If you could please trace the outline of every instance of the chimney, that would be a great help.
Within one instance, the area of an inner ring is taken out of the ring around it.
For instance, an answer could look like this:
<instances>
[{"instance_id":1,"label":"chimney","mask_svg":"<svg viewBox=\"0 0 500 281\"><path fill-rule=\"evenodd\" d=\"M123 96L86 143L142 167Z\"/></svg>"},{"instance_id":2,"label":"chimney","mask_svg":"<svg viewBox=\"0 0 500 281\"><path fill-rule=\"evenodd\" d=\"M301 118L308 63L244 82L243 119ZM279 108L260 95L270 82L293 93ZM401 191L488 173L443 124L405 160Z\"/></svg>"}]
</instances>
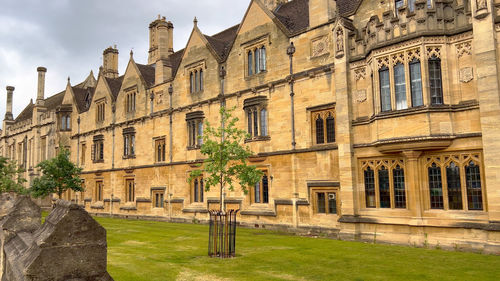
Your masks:
<instances>
[{"instance_id":1,"label":"chimney","mask_svg":"<svg viewBox=\"0 0 500 281\"><path fill-rule=\"evenodd\" d=\"M164 59L169 57L173 52L173 24L169 21L167 22L165 17L158 16L158 18L149 25L150 35L150 43L148 63L152 64L156 63L159 59Z\"/></svg>"},{"instance_id":2,"label":"chimney","mask_svg":"<svg viewBox=\"0 0 500 281\"><path fill-rule=\"evenodd\" d=\"M7 93L7 100L6 109L5 120L13 120L12 108L13 98L13 91L16 89L12 86L8 86L6 87Z\"/></svg>"},{"instance_id":3,"label":"chimney","mask_svg":"<svg viewBox=\"0 0 500 281\"><path fill-rule=\"evenodd\" d=\"M111 78L118 78L118 55L119 53L115 45L114 47L109 47L103 51L103 70L102 75L103 73L104 77Z\"/></svg>"},{"instance_id":4,"label":"chimney","mask_svg":"<svg viewBox=\"0 0 500 281\"><path fill-rule=\"evenodd\" d=\"M156 62L155 67L155 85L157 85L163 83L170 78L171 78L172 74L172 69L171 65L170 60L166 59L161 59Z\"/></svg>"},{"instance_id":5,"label":"chimney","mask_svg":"<svg viewBox=\"0 0 500 281\"><path fill-rule=\"evenodd\" d=\"M45 79L45 74L47 71L48 70L44 67L39 67L37 68L38 76L38 85L37 98L37 102L36 100L37 105L42 105L43 107L44 99Z\"/></svg>"},{"instance_id":6,"label":"chimney","mask_svg":"<svg viewBox=\"0 0 500 281\"><path fill-rule=\"evenodd\" d=\"M335 16L337 8L335 0L309 0L309 26L310 28L318 26L326 23Z\"/></svg>"}]
</instances>

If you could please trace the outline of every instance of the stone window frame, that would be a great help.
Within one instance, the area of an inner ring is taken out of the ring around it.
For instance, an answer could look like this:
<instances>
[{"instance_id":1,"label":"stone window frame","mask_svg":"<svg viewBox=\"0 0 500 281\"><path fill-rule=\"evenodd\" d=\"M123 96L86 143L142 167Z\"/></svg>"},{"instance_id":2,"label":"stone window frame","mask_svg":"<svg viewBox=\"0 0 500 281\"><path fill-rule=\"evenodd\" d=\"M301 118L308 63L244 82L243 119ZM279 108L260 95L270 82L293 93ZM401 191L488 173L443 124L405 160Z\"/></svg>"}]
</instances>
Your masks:
<instances>
[{"instance_id":1,"label":"stone window frame","mask_svg":"<svg viewBox=\"0 0 500 281\"><path fill-rule=\"evenodd\" d=\"M201 60L190 64L185 67L185 73L187 77L188 81L187 85L188 87L187 92L191 94L203 93L205 87L204 83L205 83L207 65L205 60Z\"/></svg>"},{"instance_id":2,"label":"stone window frame","mask_svg":"<svg viewBox=\"0 0 500 281\"><path fill-rule=\"evenodd\" d=\"M135 178L133 177L125 177L124 180L125 193L124 191L125 198L125 202L128 203L135 203L136 199L136 187Z\"/></svg>"},{"instance_id":3,"label":"stone window frame","mask_svg":"<svg viewBox=\"0 0 500 281\"><path fill-rule=\"evenodd\" d=\"M249 134L249 138L246 139L245 142L258 141L265 141L270 140L269 131L269 122L268 99L266 96L258 96L250 98L244 100L244 105L243 109L245 113L245 121L247 133ZM263 116L266 119L262 119Z\"/></svg>"},{"instance_id":4,"label":"stone window frame","mask_svg":"<svg viewBox=\"0 0 500 281\"><path fill-rule=\"evenodd\" d=\"M424 198L425 209L428 211L442 211L475 212L487 212L487 204L484 166L482 153L479 151L473 151L470 152L431 153L421 156L421 163L423 178ZM469 187L467 181L467 166L470 166L471 160L479 170L481 199L481 209L470 209L469 194ZM450 208L450 202L449 198L447 167L451 167L452 162L458 167L460 180L461 205L462 205L461 209L454 209ZM440 173L441 189L442 207L433 207L432 205L429 172L429 168L433 167L433 163L439 169Z\"/></svg>"},{"instance_id":5,"label":"stone window frame","mask_svg":"<svg viewBox=\"0 0 500 281\"><path fill-rule=\"evenodd\" d=\"M104 200L104 181L103 179L99 179L95 181L95 182L93 198L94 198L94 202L103 202Z\"/></svg>"},{"instance_id":6,"label":"stone window frame","mask_svg":"<svg viewBox=\"0 0 500 281\"><path fill-rule=\"evenodd\" d=\"M152 187L151 190L152 208L155 209L163 209L165 205L165 187Z\"/></svg>"},{"instance_id":7,"label":"stone window frame","mask_svg":"<svg viewBox=\"0 0 500 281\"><path fill-rule=\"evenodd\" d=\"M244 77L247 78L257 77L258 76L268 72L269 50L271 44L269 34L264 35L241 44L243 49L244 57ZM256 71L256 66L259 65L258 71Z\"/></svg>"},{"instance_id":8,"label":"stone window frame","mask_svg":"<svg viewBox=\"0 0 500 281\"><path fill-rule=\"evenodd\" d=\"M362 202L363 209L394 210L408 210L409 201L408 199L409 193L405 159L397 157L392 158L384 158L364 159L360 160L360 178L363 188L361 203ZM404 179L404 207L396 204L402 204L396 200L397 197L395 183L395 177L394 172L398 166L403 173ZM382 206L381 202L380 176L379 171L387 171L388 175L388 189L385 196L389 198L389 202L388 206ZM373 200L368 200L369 194L367 190L367 181L366 172L373 172L373 195Z\"/></svg>"},{"instance_id":9,"label":"stone window frame","mask_svg":"<svg viewBox=\"0 0 500 281\"><path fill-rule=\"evenodd\" d=\"M93 142L91 154L92 154L92 159L93 163L104 163L104 136L102 135L97 135L93 137Z\"/></svg>"},{"instance_id":10,"label":"stone window frame","mask_svg":"<svg viewBox=\"0 0 500 281\"><path fill-rule=\"evenodd\" d=\"M47 141L48 137L45 135L40 138L40 162L43 161L47 159Z\"/></svg>"},{"instance_id":11,"label":"stone window frame","mask_svg":"<svg viewBox=\"0 0 500 281\"><path fill-rule=\"evenodd\" d=\"M155 163L161 163L166 161L166 137L164 136L159 137L153 138L154 151L155 159Z\"/></svg>"},{"instance_id":12,"label":"stone window frame","mask_svg":"<svg viewBox=\"0 0 500 281\"><path fill-rule=\"evenodd\" d=\"M335 107L336 103L331 103L307 108L308 114L310 117L311 135L312 145L317 146L330 145L336 143L336 112ZM323 143L318 143L317 126L316 122L318 117L322 117L323 123ZM328 131L326 119L332 117L334 121L333 136L333 141L328 142Z\"/></svg>"},{"instance_id":13,"label":"stone window frame","mask_svg":"<svg viewBox=\"0 0 500 281\"><path fill-rule=\"evenodd\" d=\"M95 100L96 108L96 121L97 123L101 123L105 121L105 108L106 100L107 99L103 98L96 101Z\"/></svg>"},{"instance_id":14,"label":"stone window frame","mask_svg":"<svg viewBox=\"0 0 500 281\"><path fill-rule=\"evenodd\" d=\"M125 113L127 114L131 114L135 112L137 107L136 106L137 96L138 92L137 87L132 87L132 89L127 89L125 92L125 98L124 103Z\"/></svg>"},{"instance_id":15,"label":"stone window frame","mask_svg":"<svg viewBox=\"0 0 500 281\"><path fill-rule=\"evenodd\" d=\"M204 127L203 123L205 118L203 111L197 111L191 112L186 114L187 132L187 150L193 150L200 149L203 142L203 131Z\"/></svg>"},{"instance_id":16,"label":"stone window frame","mask_svg":"<svg viewBox=\"0 0 500 281\"><path fill-rule=\"evenodd\" d=\"M340 187L328 186L323 187L310 187L309 189L311 201L312 213L316 215L340 216L340 212L341 202L339 199L340 191ZM336 206L335 204L336 209L335 213L330 213L328 208L329 204L329 194L333 194L331 193L335 194ZM328 195L322 200L325 200L325 212L320 212L318 208L319 204L319 198L318 194L321 193Z\"/></svg>"},{"instance_id":17,"label":"stone window frame","mask_svg":"<svg viewBox=\"0 0 500 281\"><path fill-rule=\"evenodd\" d=\"M123 129L122 133L123 135L123 159L126 159L135 158L135 137L136 133L135 128L131 127L130 127Z\"/></svg>"},{"instance_id":18,"label":"stone window frame","mask_svg":"<svg viewBox=\"0 0 500 281\"><path fill-rule=\"evenodd\" d=\"M271 197L272 183L272 178L273 178L270 173L270 169L265 167L258 167L258 169L264 173L264 174L260 180L254 186L250 188L249 197L250 195L250 204L253 205L269 205L271 201ZM259 185L259 199L257 203L257 200L256 195L257 185ZM267 179L267 186L266 186L266 182L265 179ZM267 195L267 201L266 199L265 201L266 197Z\"/></svg>"},{"instance_id":19,"label":"stone window frame","mask_svg":"<svg viewBox=\"0 0 500 281\"><path fill-rule=\"evenodd\" d=\"M192 203L203 203L205 200L205 183L203 175L200 176L192 179L190 185L191 204Z\"/></svg>"}]
</instances>

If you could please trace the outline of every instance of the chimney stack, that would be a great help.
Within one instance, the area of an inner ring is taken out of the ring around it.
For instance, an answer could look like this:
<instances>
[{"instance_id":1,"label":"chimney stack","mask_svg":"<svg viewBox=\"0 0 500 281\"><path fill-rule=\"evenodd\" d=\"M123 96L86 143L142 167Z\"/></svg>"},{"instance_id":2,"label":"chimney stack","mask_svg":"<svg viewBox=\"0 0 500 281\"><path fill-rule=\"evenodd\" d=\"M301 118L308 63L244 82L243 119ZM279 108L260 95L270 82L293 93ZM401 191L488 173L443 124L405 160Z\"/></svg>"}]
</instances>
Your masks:
<instances>
[{"instance_id":1,"label":"chimney stack","mask_svg":"<svg viewBox=\"0 0 500 281\"><path fill-rule=\"evenodd\" d=\"M166 20L166 18L159 15L158 18L149 25L150 33L150 43L148 63L153 64L159 60L168 58L173 52L173 26L172 22Z\"/></svg>"},{"instance_id":2,"label":"chimney stack","mask_svg":"<svg viewBox=\"0 0 500 281\"><path fill-rule=\"evenodd\" d=\"M44 99L45 79L45 74L47 71L48 70L44 67L39 67L37 68L38 76L38 85L37 98L37 102L36 100L37 105L43 105Z\"/></svg>"},{"instance_id":3,"label":"chimney stack","mask_svg":"<svg viewBox=\"0 0 500 281\"><path fill-rule=\"evenodd\" d=\"M337 11L336 0L309 0L309 26L310 28L318 26L327 23L330 19L334 18Z\"/></svg>"},{"instance_id":4,"label":"chimney stack","mask_svg":"<svg viewBox=\"0 0 500 281\"><path fill-rule=\"evenodd\" d=\"M103 51L103 73L104 77L111 78L118 78L118 55L119 53L115 45L114 47L109 47Z\"/></svg>"},{"instance_id":5,"label":"chimney stack","mask_svg":"<svg viewBox=\"0 0 500 281\"><path fill-rule=\"evenodd\" d=\"M6 87L7 93L7 100L6 109L5 120L13 120L12 108L13 98L13 91L16 89L12 86L8 86Z\"/></svg>"}]
</instances>

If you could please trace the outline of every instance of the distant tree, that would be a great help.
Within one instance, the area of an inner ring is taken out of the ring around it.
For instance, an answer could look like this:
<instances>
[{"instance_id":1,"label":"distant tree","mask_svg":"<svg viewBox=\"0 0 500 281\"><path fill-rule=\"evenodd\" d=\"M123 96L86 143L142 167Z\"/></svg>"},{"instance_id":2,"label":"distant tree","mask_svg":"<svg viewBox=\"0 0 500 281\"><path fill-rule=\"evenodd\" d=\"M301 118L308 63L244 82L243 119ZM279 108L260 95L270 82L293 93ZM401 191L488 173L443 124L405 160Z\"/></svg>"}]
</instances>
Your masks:
<instances>
[{"instance_id":1,"label":"distant tree","mask_svg":"<svg viewBox=\"0 0 500 281\"><path fill-rule=\"evenodd\" d=\"M31 187L31 192L34 197L44 197L54 193L56 193L60 199L63 193L68 189L79 192L83 191L80 175L82 169L77 167L69 158L69 151L63 148L62 148L54 158L43 161L36 166L41 169L42 176L35 178Z\"/></svg>"},{"instance_id":2,"label":"distant tree","mask_svg":"<svg viewBox=\"0 0 500 281\"><path fill-rule=\"evenodd\" d=\"M219 127L214 127L206 120L202 138L201 153L207 156L200 169L192 171L188 180L190 182L195 178L205 174L204 181L205 191L209 191L212 187L219 186L220 196L220 210L224 212L223 194L226 187L233 192L236 180L246 195L248 192L248 187L254 186L263 176L263 172L257 169L256 166L247 164L247 158L253 155L249 147L241 145L249 136L246 131L238 129L235 124L240 120L236 117L232 117L231 113L234 109L227 109L222 106L220 110L221 122Z\"/></svg>"},{"instance_id":3,"label":"distant tree","mask_svg":"<svg viewBox=\"0 0 500 281\"><path fill-rule=\"evenodd\" d=\"M14 192L23 194L27 194L28 190L23 185L26 181L23 176L24 170L17 165L16 161L12 161L7 158L0 156L0 193L7 192Z\"/></svg>"}]
</instances>

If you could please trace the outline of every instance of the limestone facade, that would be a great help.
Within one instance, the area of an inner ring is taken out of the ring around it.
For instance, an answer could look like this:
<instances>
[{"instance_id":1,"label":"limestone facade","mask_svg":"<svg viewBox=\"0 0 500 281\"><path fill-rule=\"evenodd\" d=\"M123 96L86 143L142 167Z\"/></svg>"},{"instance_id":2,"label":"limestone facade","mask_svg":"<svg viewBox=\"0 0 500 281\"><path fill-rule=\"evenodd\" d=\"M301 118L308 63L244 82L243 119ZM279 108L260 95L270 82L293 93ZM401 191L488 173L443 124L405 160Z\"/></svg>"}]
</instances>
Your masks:
<instances>
[{"instance_id":1,"label":"limestone facade","mask_svg":"<svg viewBox=\"0 0 500 281\"><path fill-rule=\"evenodd\" d=\"M207 220L209 209L219 208L218 190L203 191L202 179L188 183L187 176L203 159L198 138L206 121L217 125L221 103L235 109L234 113L251 136L245 143L257 154L249 160L266 174L247 196L238 190L225 192L225 207L241 209L238 220L247 225L324 231L345 239L371 240L418 245L436 245L499 252L500 246L500 131L499 46L496 38L500 28L500 0L394 0L389 1L311 0L275 1L252 0L241 23L212 36L203 34L196 21L185 49L173 51L173 24L161 16L149 25L149 58L147 64L135 63L132 52L124 75L118 75L118 50L113 46L104 51L102 67L96 80L92 74L83 82L73 87L69 81L66 90L45 100L40 85L37 103L32 103L15 119L7 111L0 144L1 155L15 159L27 168L28 175L36 175L35 163L54 155L60 145L70 147L72 160L83 168L85 193L64 195L93 213L175 220Z\"/></svg>"}]
</instances>

